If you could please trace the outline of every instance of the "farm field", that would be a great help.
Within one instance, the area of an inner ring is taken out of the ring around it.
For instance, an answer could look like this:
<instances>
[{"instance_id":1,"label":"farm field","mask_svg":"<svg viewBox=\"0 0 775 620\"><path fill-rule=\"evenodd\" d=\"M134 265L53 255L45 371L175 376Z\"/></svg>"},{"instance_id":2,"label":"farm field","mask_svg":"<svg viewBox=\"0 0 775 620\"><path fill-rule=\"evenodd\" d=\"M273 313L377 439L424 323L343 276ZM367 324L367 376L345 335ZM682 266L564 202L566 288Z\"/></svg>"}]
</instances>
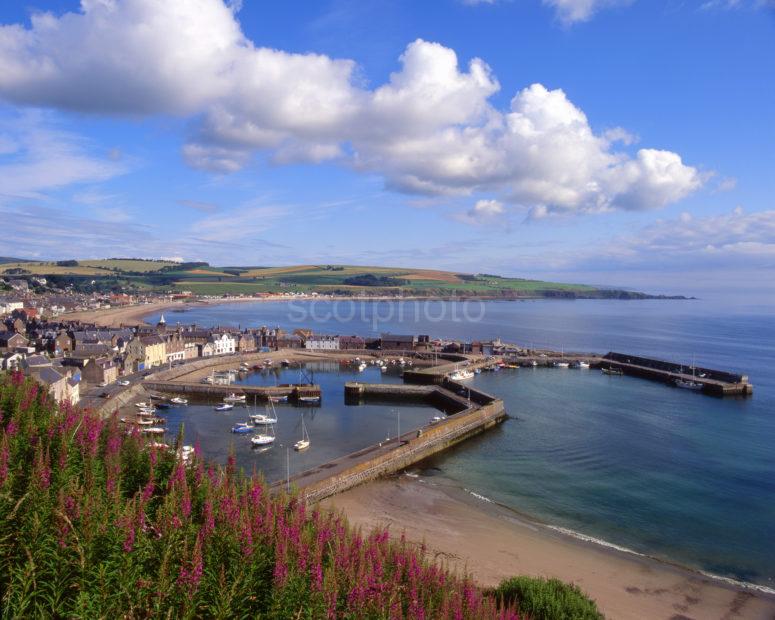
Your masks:
<instances>
[{"instance_id":1,"label":"farm field","mask_svg":"<svg viewBox=\"0 0 775 620\"><path fill-rule=\"evenodd\" d=\"M96 281L112 288L178 292L189 291L197 295L250 295L258 293L313 292L345 295L450 297L455 296L499 298L562 297L644 297L641 293L600 289L582 284L559 283L486 274L468 274L438 270L390 267L342 265L250 266L215 267L203 262L188 263L124 258L99 260L73 260L53 262L9 262L0 264L0 277L51 276L58 282L79 283Z\"/></svg>"}]
</instances>

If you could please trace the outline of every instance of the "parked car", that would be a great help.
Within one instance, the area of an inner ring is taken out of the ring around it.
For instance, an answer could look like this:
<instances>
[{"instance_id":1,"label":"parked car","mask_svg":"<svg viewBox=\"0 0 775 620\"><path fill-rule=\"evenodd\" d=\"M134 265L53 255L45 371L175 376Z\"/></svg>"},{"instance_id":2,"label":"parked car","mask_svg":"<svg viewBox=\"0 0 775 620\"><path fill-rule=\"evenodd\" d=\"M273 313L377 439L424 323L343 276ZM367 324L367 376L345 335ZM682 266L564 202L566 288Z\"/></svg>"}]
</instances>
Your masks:
<instances>
[{"instance_id":1,"label":"parked car","mask_svg":"<svg viewBox=\"0 0 775 620\"><path fill-rule=\"evenodd\" d=\"M130 381L128 380L122 380L117 382L118 384L119 385L124 386L128 386L130 385Z\"/></svg>"}]
</instances>

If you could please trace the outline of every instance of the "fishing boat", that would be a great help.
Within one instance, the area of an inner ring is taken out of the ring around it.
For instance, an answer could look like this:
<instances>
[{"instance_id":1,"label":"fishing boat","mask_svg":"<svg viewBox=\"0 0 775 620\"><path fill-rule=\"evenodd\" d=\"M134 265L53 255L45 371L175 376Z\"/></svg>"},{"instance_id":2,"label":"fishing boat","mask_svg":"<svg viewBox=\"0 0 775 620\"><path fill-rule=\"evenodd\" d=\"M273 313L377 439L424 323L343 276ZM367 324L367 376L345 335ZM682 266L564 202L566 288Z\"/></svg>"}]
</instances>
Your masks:
<instances>
[{"instance_id":1,"label":"fishing boat","mask_svg":"<svg viewBox=\"0 0 775 620\"><path fill-rule=\"evenodd\" d=\"M436 415L431 418L429 423L432 425L438 424L439 423L446 419L446 416L440 415Z\"/></svg>"},{"instance_id":2,"label":"fishing boat","mask_svg":"<svg viewBox=\"0 0 775 620\"><path fill-rule=\"evenodd\" d=\"M363 372L367 367L367 364L363 362L361 362L358 366L357 368L359 372Z\"/></svg>"},{"instance_id":3,"label":"fishing boat","mask_svg":"<svg viewBox=\"0 0 775 620\"><path fill-rule=\"evenodd\" d=\"M688 380L676 379L674 383L678 387L683 389L694 390L702 390L704 384L694 381Z\"/></svg>"},{"instance_id":4,"label":"fishing boat","mask_svg":"<svg viewBox=\"0 0 775 620\"><path fill-rule=\"evenodd\" d=\"M268 401L272 403L277 403L286 402L288 401L288 397L287 395L284 395L280 396L269 396Z\"/></svg>"},{"instance_id":5,"label":"fishing boat","mask_svg":"<svg viewBox=\"0 0 775 620\"><path fill-rule=\"evenodd\" d=\"M294 444L294 450L298 451L302 451L307 449L310 445L310 440L306 428L304 421L303 414L302 416L301 422L302 424L302 438Z\"/></svg>"},{"instance_id":6,"label":"fishing boat","mask_svg":"<svg viewBox=\"0 0 775 620\"><path fill-rule=\"evenodd\" d=\"M226 403L244 403L246 400L246 396L243 394L238 395L232 392L229 396L224 397L223 402Z\"/></svg>"},{"instance_id":7,"label":"fishing boat","mask_svg":"<svg viewBox=\"0 0 775 620\"><path fill-rule=\"evenodd\" d=\"M308 395L306 396L299 396L297 400L301 403L310 404L319 404L322 398L318 395Z\"/></svg>"},{"instance_id":8,"label":"fishing boat","mask_svg":"<svg viewBox=\"0 0 775 620\"><path fill-rule=\"evenodd\" d=\"M188 404L188 400L184 398L180 397L174 397L169 401L173 404L178 405L186 405Z\"/></svg>"},{"instance_id":9,"label":"fishing boat","mask_svg":"<svg viewBox=\"0 0 775 620\"><path fill-rule=\"evenodd\" d=\"M603 374L610 375L620 376L624 374L622 370L618 368L608 367L601 367L601 371Z\"/></svg>"},{"instance_id":10,"label":"fishing boat","mask_svg":"<svg viewBox=\"0 0 775 620\"><path fill-rule=\"evenodd\" d=\"M235 405L228 403L223 403L223 404L216 406L215 409L217 411L228 411L233 409Z\"/></svg>"},{"instance_id":11,"label":"fishing boat","mask_svg":"<svg viewBox=\"0 0 775 620\"><path fill-rule=\"evenodd\" d=\"M156 427L150 426L152 427L148 427L142 428L142 433L150 435L162 435L167 431L162 427Z\"/></svg>"},{"instance_id":12,"label":"fishing boat","mask_svg":"<svg viewBox=\"0 0 775 620\"><path fill-rule=\"evenodd\" d=\"M582 360L578 360L572 364L573 368L582 369L588 369L590 366L588 362Z\"/></svg>"},{"instance_id":13,"label":"fishing boat","mask_svg":"<svg viewBox=\"0 0 775 620\"><path fill-rule=\"evenodd\" d=\"M237 434L244 434L252 432L252 427L246 422L238 422L231 427L231 432Z\"/></svg>"},{"instance_id":14,"label":"fishing boat","mask_svg":"<svg viewBox=\"0 0 775 620\"><path fill-rule=\"evenodd\" d=\"M154 404L150 401L140 401L142 402L135 403L135 407L139 409L143 409L152 408L154 407Z\"/></svg>"},{"instance_id":15,"label":"fishing boat","mask_svg":"<svg viewBox=\"0 0 775 620\"><path fill-rule=\"evenodd\" d=\"M692 380L685 380L678 378L673 381L677 387L684 389L693 390L697 391L703 389L703 384L695 380L696 375L696 371L695 364L693 358L691 367L692 371Z\"/></svg>"},{"instance_id":16,"label":"fishing boat","mask_svg":"<svg viewBox=\"0 0 775 620\"><path fill-rule=\"evenodd\" d=\"M282 366L286 367L290 366L290 361L287 359L283 359L281 363Z\"/></svg>"},{"instance_id":17,"label":"fishing boat","mask_svg":"<svg viewBox=\"0 0 775 620\"><path fill-rule=\"evenodd\" d=\"M449 378L454 381L458 381L471 379L474 377L474 373L472 371L465 369L459 369L452 372L449 376Z\"/></svg>"}]
</instances>

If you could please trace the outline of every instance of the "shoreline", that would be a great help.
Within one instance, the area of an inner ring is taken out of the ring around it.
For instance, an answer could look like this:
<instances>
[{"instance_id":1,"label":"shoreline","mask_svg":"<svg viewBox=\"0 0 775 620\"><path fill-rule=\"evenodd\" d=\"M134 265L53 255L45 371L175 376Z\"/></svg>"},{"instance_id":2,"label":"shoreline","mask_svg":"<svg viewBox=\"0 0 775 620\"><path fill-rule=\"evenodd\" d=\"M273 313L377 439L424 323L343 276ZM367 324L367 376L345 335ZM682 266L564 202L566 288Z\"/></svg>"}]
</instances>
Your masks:
<instances>
[{"instance_id":1,"label":"shoreline","mask_svg":"<svg viewBox=\"0 0 775 620\"><path fill-rule=\"evenodd\" d=\"M380 301L407 302L424 301L429 302L446 301L469 302L520 302L548 300L553 301L629 301L678 300L692 301L696 298L648 297L640 299L616 299L587 297L571 298L536 296L512 297L490 296L460 297L434 296L367 296L333 297L323 295L315 297L241 297L202 299L191 301L168 301L71 312L60 315L56 319L67 321L77 321L103 327L119 327L144 323L141 318L149 314L182 308L183 312L193 308L244 303L261 303L326 301L333 302L376 302Z\"/></svg>"},{"instance_id":2,"label":"shoreline","mask_svg":"<svg viewBox=\"0 0 775 620\"><path fill-rule=\"evenodd\" d=\"M502 579L519 574L554 577L577 584L595 600L607 618L772 618L775 614L775 592L766 587L709 574L623 548L582 534L538 522L496 502L453 484L440 484L430 479L405 474L370 483L325 500L322 505L344 512L352 524L367 530L379 526L391 528L394 537L405 531L408 539L426 543L430 558L441 560L455 570L471 573L476 582L484 586L494 586Z\"/></svg>"}]
</instances>

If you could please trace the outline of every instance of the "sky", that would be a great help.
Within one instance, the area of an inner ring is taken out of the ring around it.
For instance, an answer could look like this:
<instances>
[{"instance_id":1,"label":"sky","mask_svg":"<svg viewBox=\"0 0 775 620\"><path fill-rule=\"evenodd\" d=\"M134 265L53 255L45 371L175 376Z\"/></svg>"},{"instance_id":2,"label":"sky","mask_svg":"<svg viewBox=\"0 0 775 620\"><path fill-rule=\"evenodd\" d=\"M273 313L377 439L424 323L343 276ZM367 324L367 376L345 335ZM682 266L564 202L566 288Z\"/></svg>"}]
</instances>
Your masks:
<instances>
[{"instance_id":1,"label":"sky","mask_svg":"<svg viewBox=\"0 0 775 620\"><path fill-rule=\"evenodd\" d=\"M27 0L0 3L0 210L4 223L0 255L34 259L133 257L203 260L221 266L337 263L435 268L687 293L775 288L775 0L335 0L271 3L246 0Z\"/></svg>"}]
</instances>

